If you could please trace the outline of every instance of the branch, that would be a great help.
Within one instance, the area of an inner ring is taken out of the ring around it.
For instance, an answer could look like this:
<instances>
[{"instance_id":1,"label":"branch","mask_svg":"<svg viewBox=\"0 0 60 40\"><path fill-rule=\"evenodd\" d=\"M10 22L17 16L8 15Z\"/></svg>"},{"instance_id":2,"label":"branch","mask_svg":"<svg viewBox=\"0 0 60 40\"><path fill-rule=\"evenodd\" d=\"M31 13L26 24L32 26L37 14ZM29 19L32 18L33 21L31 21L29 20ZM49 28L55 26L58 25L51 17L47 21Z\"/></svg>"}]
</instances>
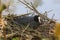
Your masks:
<instances>
[{"instance_id":1,"label":"branch","mask_svg":"<svg viewBox=\"0 0 60 40\"><path fill-rule=\"evenodd\" d=\"M19 0L18 1L25 5L32 10L32 8L25 3Z\"/></svg>"}]
</instances>

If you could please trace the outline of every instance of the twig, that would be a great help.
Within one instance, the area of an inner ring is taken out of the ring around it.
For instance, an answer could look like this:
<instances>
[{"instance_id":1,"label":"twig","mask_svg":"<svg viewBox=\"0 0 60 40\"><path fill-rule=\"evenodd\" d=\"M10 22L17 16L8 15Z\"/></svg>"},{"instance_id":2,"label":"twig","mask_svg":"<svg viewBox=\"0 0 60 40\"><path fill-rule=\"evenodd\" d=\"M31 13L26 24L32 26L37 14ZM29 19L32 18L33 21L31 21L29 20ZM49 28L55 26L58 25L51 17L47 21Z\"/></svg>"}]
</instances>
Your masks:
<instances>
[{"instance_id":1,"label":"twig","mask_svg":"<svg viewBox=\"0 0 60 40\"><path fill-rule=\"evenodd\" d=\"M21 35L25 32L26 29L27 31L27 27L28 28L30 24L28 24L24 30L23 28Z\"/></svg>"},{"instance_id":2,"label":"twig","mask_svg":"<svg viewBox=\"0 0 60 40\"><path fill-rule=\"evenodd\" d=\"M32 8L25 3L19 0L18 1L22 3L32 10L34 10Z\"/></svg>"},{"instance_id":3,"label":"twig","mask_svg":"<svg viewBox=\"0 0 60 40\"><path fill-rule=\"evenodd\" d=\"M12 38L14 36L19 35L21 35L16 33L16 32L14 33L8 34L7 33L6 38Z\"/></svg>"},{"instance_id":4,"label":"twig","mask_svg":"<svg viewBox=\"0 0 60 40\"><path fill-rule=\"evenodd\" d=\"M27 27L28 28L30 24L28 24L25 29L22 30L21 36L23 36L23 34L25 31L26 29L27 31ZM19 39L22 40L22 37Z\"/></svg>"},{"instance_id":5,"label":"twig","mask_svg":"<svg viewBox=\"0 0 60 40\"><path fill-rule=\"evenodd\" d=\"M54 13L51 19L53 20L54 16L56 15Z\"/></svg>"},{"instance_id":6,"label":"twig","mask_svg":"<svg viewBox=\"0 0 60 40\"><path fill-rule=\"evenodd\" d=\"M18 16L26 16L31 14L33 13L29 13L20 15Z\"/></svg>"}]
</instances>

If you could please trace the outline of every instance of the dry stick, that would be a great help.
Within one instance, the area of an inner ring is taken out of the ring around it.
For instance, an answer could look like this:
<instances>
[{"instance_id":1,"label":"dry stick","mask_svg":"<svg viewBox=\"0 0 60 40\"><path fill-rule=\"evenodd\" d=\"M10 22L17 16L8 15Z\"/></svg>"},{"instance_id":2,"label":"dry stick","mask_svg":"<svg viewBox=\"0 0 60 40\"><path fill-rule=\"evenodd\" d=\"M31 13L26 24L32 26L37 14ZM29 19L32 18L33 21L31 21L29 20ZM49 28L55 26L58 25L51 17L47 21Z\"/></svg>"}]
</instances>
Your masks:
<instances>
[{"instance_id":1,"label":"dry stick","mask_svg":"<svg viewBox=\"0 0 60 40\"><path fill-rule=\"evenodd\" d=\"M33 13L29 13L20 15L18 16L26 16L31 14Z\"/></svg>"},{"instance_id":2,"label":"dry stick","mask_svg":"<svg viewBox=\"0 0 60 40\"><path fill-rule=\"evenodd\" d=\"M7 33L6 38L12 38L14 36L19 35L21 34L17 34L17 32L9 34L8 35ZM18 31L18 33L19 33L19 32Z\"/></svg>"},{"instance_id":3,"label":"dry stick","mask_svg":"<svg viewBox=\"0 0 60 40\"><path fill-rule=\"evenodd\" d=\"M54 16L56 15L54 13L51 19L53 20Z\"/></svg>"},{"instance_id":4,"label":"dry stick","mask_svg":"<svg viewBox=\"0 0 60 40\"><path fill-rule=\"evenodd\" d=\"M28 28L30 24L28 24L25 29L23 29L21 34L22 34L26 31L24 30L28 30L26 29Z\"/></svg>"},{"instance_id":5,"label":"dry stick","mask_svg":"<svg viewBox=\"0 0 60 40\"><path fill-rule=\"evenodd\" d=\"M29 3L25 0L24 1L25 3L29 5L31 4Z\"/></svg>"},{"instance_id":6,"label":"dry stick","mask_svg":"<svg viewBox=\"0 0 60 40\"><path fill-rule=\"evenodd\" d=\"M19 0L18 1L22 3L32 10L34 10L32 8L25 3Z\"/></svg>"},{"instance_id":7,"label":"dry stick","mask_svg":"<svg viewBox=\"0 0 60 40\"><path fill-rule=\"evenodd\" d=\"M20 33L18 32L13 32L15 33L8 34L7 33L6 38L12 38L13 36L20 35ZM18 34L17 35L17 33L18 33Z\"/></svg>"},{"instance_id":8,"label":"dry stick","mask_svg":"<svg viewBox=\"0 0 60 40\"><path fill-rule=\"evenodd\" d=\"M23 33L25 32L26 29L27 31L27 27L28 28L30 24L28 24L25 29L22 30L21 37L22 35L23 37ZM22 37L19 39L21 40L22 38Z\"/></svg>"}]
</instances>

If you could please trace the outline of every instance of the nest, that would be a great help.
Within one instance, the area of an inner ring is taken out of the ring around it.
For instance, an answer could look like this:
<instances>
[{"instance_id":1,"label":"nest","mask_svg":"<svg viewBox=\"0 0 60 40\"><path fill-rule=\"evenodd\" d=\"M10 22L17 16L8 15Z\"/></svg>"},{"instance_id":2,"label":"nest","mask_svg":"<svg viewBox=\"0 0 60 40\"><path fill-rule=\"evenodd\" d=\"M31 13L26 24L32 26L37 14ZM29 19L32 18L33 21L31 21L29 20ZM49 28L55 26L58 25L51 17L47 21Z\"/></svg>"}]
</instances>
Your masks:
<instances>
[{"instance_id":1,"label":"nest","mask_svg":"<svg viewBox=\"0 0 60 40\"><path fill-rule=\"evenodd\" d=\"M36 40L40 39L39 40L42 38L53 38L54 36L54 31L53 31L55 27L55 21L51 20L46 22L42 22L44 23L41 25L38 23L37 23L33 20L34 16L20 16L8 15L5 19L7 22L6 29L5 29L7 36L6 38L9 38L20 37L21 40L23 40L23 38L27 40L27 39L32 40L30 39L34 40L32 39L36 38Z\"/></svg>"}]
</instances>

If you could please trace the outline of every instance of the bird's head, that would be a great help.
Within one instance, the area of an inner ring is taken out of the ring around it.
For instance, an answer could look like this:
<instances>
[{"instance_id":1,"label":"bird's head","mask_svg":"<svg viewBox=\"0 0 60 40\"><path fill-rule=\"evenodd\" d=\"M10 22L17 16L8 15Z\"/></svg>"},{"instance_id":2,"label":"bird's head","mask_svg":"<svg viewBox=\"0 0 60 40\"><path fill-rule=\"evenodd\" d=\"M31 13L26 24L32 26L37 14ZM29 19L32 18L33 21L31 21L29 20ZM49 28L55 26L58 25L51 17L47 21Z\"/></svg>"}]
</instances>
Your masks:
<instances>
[{"instance_id":1,"label":"bird's head","mask_svg":"<svg viewBox=\"0 0 60 40\"><path fill-rule=\"evenodd\" d=\"M34 17L34 21L40 23L42 23L42 20L40 16L39 15L35 15Z\"/></svg>"}]
</instances>

